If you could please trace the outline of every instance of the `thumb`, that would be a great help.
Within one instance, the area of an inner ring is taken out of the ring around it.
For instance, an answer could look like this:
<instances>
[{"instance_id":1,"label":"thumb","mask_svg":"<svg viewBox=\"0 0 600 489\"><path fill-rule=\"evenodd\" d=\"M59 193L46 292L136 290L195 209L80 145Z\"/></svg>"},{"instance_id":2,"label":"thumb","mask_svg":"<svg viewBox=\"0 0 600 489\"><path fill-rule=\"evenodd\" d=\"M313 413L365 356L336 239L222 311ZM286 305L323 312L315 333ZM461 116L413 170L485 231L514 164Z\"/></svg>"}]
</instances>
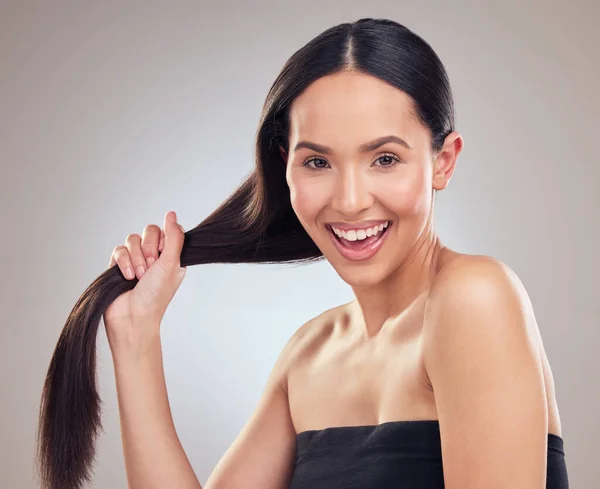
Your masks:
<instances>
[{"instance_id":1,"label":"thumb","mask_svg":"<svg viewBox=\"0 0 600 489\"><path fill-rule=\"evenodd\" d=\"M170 211L165 215L164 222L164 232L165 230L164 246L159 258L166 265L180 267L180 258L185 236L183 228L177 221L177 216L174 211Z\"/></svg>"}]
</instances>

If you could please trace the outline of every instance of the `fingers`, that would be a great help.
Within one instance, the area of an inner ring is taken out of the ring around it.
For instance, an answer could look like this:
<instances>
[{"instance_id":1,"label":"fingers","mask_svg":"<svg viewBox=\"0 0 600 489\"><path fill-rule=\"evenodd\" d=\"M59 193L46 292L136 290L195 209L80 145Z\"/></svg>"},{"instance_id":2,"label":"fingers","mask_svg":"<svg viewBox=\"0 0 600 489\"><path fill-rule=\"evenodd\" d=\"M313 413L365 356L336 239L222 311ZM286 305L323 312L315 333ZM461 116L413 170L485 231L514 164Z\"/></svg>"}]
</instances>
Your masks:
<instances>
[{"instance_id":1,"label":"fingers","mask_svg":"<svg viewBox=\"0 0 600 489\"><path fill-rule=\"evenodd\" d=\"M109 268L116 264L127 279L141 278L147 269L160 258L165 264L180 266L180 255L184 240L184 228L176 222L176 213L171 211L165 215L164 230L153 224L147 225L144 229L141 236L137 234L131 234L126 237L125 244L116 246L113 251L109 264ZM170 221L170 217L174 217L175 221Z\"/></svg>"},{"instance_id":2,"label":"fingers","mask_svg":"<svg viewBox=\"0 0 600 489\"><path fill-rule=\"evenodd\" d=\"M111 267L116 264L118 266L125 278L130 280L135 278L135 273L131 261L127 247L123 245L119 245L114 248L109 265Z\"/></svg>"},{"instance_id":3,"label":"fingers","mask_svg":"<svg viewBox=\"0 0 600 489\"><path fill-rule=\"evenodd\" d=\"M161 260L167 265L180 267L180 258L185 236L183 227L177 223L177 217L175 211L170 211L165 215L164 222L165 237L164 238L164 246L159 259Z\"/></svg>"},{"instance_id":4,"label":"fingers","mask_svg":"<svg viewBox=\"0 0 600 489\"><path fill-rule=\"evenodd\" d=\"M142 234L141 243L141 250L146 263L146 266L149 267L158 259L159 243L161 236L161 229L157 225L151 224L145 227Z\"/></svg>"},{"instance_id":5,"label":"fingers","mask_svg":"<svg viewBox=\"0 0 600 489\"><path fill-rule=\"evenodd\" d=\"M158 254L161 248L160 244L161 236L164 236L164 232L156 225L150 224L145 227L141 236L138 234L131 234L126 237L125 245L119 245L114 248L109 264L109 268L117 264L124 276L128 279L136 278L140 279L148 268L158 259Z\"/></svg>"},{"instance_id":6,"label":"fingers","mask_svg":"<svg viewBox=\"0 0 600 489\"><path fill-rule=\"evenodd\" d=\"M133 268L136 276L140 280L147 268L146 260L143 254L141 246L141 236L138 234L131 234L126 237L125 244L130 256L130 261Z\"/></svg>"}]
</instances>

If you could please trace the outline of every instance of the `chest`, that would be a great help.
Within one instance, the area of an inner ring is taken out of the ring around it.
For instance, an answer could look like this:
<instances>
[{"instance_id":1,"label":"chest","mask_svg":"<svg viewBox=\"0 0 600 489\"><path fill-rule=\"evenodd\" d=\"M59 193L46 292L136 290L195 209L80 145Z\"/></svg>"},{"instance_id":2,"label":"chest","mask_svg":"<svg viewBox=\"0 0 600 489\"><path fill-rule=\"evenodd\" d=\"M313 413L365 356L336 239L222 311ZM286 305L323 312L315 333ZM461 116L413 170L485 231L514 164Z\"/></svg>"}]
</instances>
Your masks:
<instances>
[{"instance_id":1,"label":"chest","mask_svg":"<svg viewBox=\"0 0 600 489\"><path fill-rule=\"evenodd\" d=\"M388 421L411 419L437 419L433 394L427 386L425 372L422 361L420 336L410 341L398 342L382 340L358 348L349 341L337 340L319 350L310 358L296 366L288 375L288 394L292 420L297 432L334 426L351 426L379 424Z\"/></svg>"}]
</instances>

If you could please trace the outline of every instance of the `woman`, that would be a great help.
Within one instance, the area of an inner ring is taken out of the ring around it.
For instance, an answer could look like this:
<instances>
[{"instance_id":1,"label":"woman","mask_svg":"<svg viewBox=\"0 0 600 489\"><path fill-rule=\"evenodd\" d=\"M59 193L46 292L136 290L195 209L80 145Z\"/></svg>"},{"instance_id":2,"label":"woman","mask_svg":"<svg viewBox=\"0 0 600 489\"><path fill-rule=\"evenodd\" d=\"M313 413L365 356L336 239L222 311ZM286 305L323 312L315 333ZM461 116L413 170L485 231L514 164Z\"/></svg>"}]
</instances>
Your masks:
<instances>
[{"instance_id":1,"label":"woman","mask_svg":"<svg viewBox=\"0 0 600 489\"><path fill-rule=\"evenodd\" d=\"M561 428L551 372L527 292L513 271L495 258L458 253L443 245L433 228L434 195L448 185L464 141L455 129L452 91L444 67L430 46L407 28L390 20L363 19L329 28L290 57L267 96L257 137L256 169L226 202L194 229L184 232L172 211L166 215L163 229L151 224L113 251L109 269L86 290L70 315L54 352L42 397L38 454L44 488L76 488L90 478L95 439L100 429L99 402L95 382L95 332L103 315L114 362L127 475L130 487L201 488L178 439L166 395L159 334L161 318L190 265L208 263L272 263L326 259L355 292L356 300L324 312L300 327L280 353L254 414L212 473L203 489L363 488L532 489L568 487Z\"/></svg>"}]
</instances>

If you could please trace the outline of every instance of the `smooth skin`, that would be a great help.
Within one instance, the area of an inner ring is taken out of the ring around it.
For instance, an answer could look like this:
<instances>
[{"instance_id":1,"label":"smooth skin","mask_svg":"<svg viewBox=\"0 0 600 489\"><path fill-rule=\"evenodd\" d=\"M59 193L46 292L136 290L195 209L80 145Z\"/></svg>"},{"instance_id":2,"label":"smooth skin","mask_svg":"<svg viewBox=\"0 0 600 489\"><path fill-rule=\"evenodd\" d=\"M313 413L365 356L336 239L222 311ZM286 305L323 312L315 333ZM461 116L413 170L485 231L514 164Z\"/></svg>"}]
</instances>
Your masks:
<instances>
[{"instance_id":1,"label":"smooth skin","mask_svg":"<svg viewBox=\"0 0 600 489\"><path fill-rule=\"evenodd\" d=\"M431 152L429 131L417 119L407 94L369 75L345 72L315 80L292 105L289 153L281 149L292 205L301 223L342 279L352 287L356 300L327 311L301 326L292 336L277 359L255 411L213 471L203 488L218 489L254 488L287 489L293 470L296 434L305 430L338 426L373 425L396 420L439 419L445 483L447 489L545 489L547 433L562 435L552 376L531 303L521 281L509 267L492 257L460 254L443 245L433 228L434 192L447 188L464 142L458 132L449 133L440 152ZM325 225L330 222L358 223L372 219L392 220L385 243L375 256L359 263L345 259L337 250ZM114 257L122 271L157 253L159 231L152 229L126 247L132 259ZM392 134L403 141L381 140ZM164 297L172 297L168 286ZM319 375L313 373L318 361Z\"/></svg>"},{"instance_id":2,"label":"smooth skin","mask_svg":"<svg viewBox=\"0 0 600 489\"><path fill-rule=\"evenodd\" d=\"M128 235L124 245L115 246L108 267L117 264L126 278L133 279L130 272L134 270L139 281L134 288L118 297L107 309L104 315L104 320L110 345L112 351L133 347L134 349L143 348L144 332L136 326L145 322L160 323L168 305L185 277L186 267L180 267L179 261L184 239L184 228L178 223L176 213L171 211L165 215L163 231L156 225L146 225L141 237L138 233Z\"/></svg>"}]
</instances>

